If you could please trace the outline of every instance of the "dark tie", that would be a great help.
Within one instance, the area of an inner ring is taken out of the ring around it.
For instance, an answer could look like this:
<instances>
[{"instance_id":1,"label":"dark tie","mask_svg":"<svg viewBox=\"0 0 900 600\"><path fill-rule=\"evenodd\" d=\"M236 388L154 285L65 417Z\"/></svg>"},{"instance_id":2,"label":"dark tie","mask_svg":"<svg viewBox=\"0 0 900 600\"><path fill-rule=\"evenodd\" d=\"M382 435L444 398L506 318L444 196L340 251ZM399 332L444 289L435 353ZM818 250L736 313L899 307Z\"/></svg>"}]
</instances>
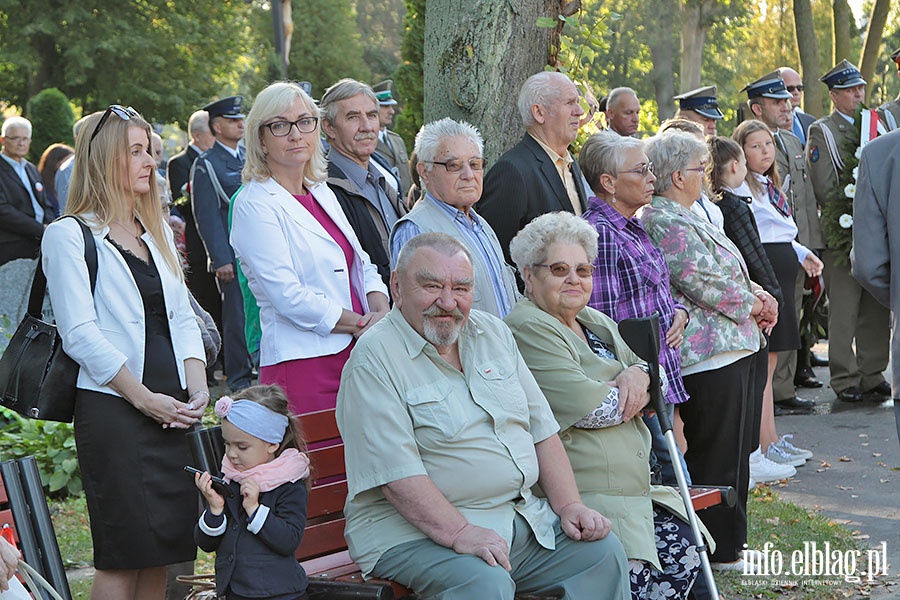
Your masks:
<instances>
[{"instance_id":1,"label":"dark tie","mask_svg":"<svg viewBox=\"0 0 900 600\"><path fill-rule=\"evenodd\" d=\"M789 204L785 196L781 190L776 187L773 181L767 178L766 183L767 191L770 203L785 217L791 217L791 212Z\"/></svg>"}]
</instances>

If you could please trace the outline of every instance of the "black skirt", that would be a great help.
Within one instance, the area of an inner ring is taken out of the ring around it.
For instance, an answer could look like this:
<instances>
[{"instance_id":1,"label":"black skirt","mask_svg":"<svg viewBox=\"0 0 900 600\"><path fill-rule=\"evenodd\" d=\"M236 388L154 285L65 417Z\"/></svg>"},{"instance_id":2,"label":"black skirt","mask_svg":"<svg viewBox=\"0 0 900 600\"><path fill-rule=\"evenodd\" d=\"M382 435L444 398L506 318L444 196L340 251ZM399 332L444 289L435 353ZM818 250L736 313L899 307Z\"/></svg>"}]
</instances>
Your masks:
<instances>
[{"instance_id":1,"label":"black skirt","mask_svg":"<svg viewBox=\"0 0 900 600\"><path fill-rule=\"evenodd\" d=\"M769 338L769 352L775 352L797 350L801 346L794 294L798 272L800 267L796 253L793 248L791 243L766 243L763 247L774 270L777 279L782 291L783 302L779 309L778 321Z\"/></svg>"}]
</instances>

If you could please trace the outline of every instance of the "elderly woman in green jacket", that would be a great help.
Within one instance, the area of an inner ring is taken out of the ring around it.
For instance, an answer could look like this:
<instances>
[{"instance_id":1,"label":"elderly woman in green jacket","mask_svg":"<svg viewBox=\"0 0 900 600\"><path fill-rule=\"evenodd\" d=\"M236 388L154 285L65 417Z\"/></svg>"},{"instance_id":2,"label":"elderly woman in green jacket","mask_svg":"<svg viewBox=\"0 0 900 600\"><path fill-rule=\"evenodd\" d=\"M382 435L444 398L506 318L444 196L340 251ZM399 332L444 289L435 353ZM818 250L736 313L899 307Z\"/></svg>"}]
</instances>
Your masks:
<instances>
[{"instance_id":1,"label":"elderly woman in green jacket","mask_svg":"<svg viewBox=\"0 0 900 600\"><path fill-rule=\"evenodd\" d=\"M626 345L612 319L586 305L592 292L592 264L597 252L597 233L588 223L568 213L548 213L533 220L511 241L510 252L525 282L526 296L505 319L527 364L547 398L560 427L560 435L571 462L584 503L608 516L629 557L632 598L686 598L701 564L680 497L671 488L650 485L650 433L639 416L649 403L647 366Z\"/></svg>"}]
</instances>

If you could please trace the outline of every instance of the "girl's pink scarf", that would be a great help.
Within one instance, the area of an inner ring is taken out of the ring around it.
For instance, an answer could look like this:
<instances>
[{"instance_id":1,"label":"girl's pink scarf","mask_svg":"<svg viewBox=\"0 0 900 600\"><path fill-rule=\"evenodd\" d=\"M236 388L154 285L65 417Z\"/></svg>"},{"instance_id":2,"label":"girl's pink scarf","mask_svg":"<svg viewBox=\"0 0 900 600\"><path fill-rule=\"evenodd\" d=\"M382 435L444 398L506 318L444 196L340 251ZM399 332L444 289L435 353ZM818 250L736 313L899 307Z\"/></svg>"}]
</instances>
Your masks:
<instances>
[{"instance_id":1,"label":"girl's pink scarf","mask_svg":"<svg viewBox=\"0 0 900 600\"><path fill-rule=\"evenodd\" d=\"M283 484L288 482L292 483L309 477L309 459L306 455L293 448L288 448L279 456L273 460L243 471L237 470L227 456L223 456L222 469L226 482L234 481L240 483L246 479L254 479L259 486L260 492L265 492L273 490Z\"/></svg>"}]
</instances>

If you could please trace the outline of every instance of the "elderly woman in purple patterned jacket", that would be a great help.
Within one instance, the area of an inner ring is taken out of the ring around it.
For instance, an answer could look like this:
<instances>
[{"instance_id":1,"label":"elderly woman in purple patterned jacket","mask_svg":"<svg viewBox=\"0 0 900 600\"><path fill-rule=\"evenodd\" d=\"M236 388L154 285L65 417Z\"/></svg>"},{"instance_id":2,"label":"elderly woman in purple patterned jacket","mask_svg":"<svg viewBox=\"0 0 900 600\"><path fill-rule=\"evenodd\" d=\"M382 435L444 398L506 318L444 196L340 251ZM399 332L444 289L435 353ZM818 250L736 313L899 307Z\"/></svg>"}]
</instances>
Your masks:
<instances>
[{"instance_id":1,"label":"elderly woman in purple patterned jacket","mask_svg":"<svg viewBox=\"0 0 900 600\"><path fill-rule=\"evenodd\" d=\"M682 373L685 388L692 398L680 406L688 448L685 457L694 481L705 484L730 485L737 490L739 499L734 507L718 506L705 511L704 520L718 543L711 560L723 569L744 569L741 552L747 540L746 509L749 475L748 460L757 443L752 440L759 421L755 400L754 356L765 343L760 328L771 327L777 319L777 301L750 279L740 252L724 234L692 213L689 208L700 196L708 155L705 144L693 136L679 132L669 132L646 141L645 149L657 178L654 184L656 194L641 216L645 230L663 253L669 268L674 298L687 308L690 319L687 323L681 348Z\"/></svg>"},{"instance_id":2,"label":"elderly woman in purple patterned jacket","mask_svg":"<svg viewBox=\"0 0 900 600\"><path fill-rule=\"evenodd\" d=\"M598 232L598 254L594 261L593 286L589 306L604 313L617 322L629 318L647 317L658 312L660 321L660 364L670 376L665 398L670 417L674 416L676 406L688 400L681 376L680 348L688 318L687 309L672 298L669 282L669 270L662 252L654 246L635 213L652 200L656 178L653 173L652 165L644 152L642 141L605 131L591 136L584 145L579 155L579 164L596 196L591 198L583 216ZM643 417L653 437L653 449L662 483L676 485L672 462L656 416L650 415ZM683 456L678 456L687 472Z\"/></svg>"}]
</instances>

